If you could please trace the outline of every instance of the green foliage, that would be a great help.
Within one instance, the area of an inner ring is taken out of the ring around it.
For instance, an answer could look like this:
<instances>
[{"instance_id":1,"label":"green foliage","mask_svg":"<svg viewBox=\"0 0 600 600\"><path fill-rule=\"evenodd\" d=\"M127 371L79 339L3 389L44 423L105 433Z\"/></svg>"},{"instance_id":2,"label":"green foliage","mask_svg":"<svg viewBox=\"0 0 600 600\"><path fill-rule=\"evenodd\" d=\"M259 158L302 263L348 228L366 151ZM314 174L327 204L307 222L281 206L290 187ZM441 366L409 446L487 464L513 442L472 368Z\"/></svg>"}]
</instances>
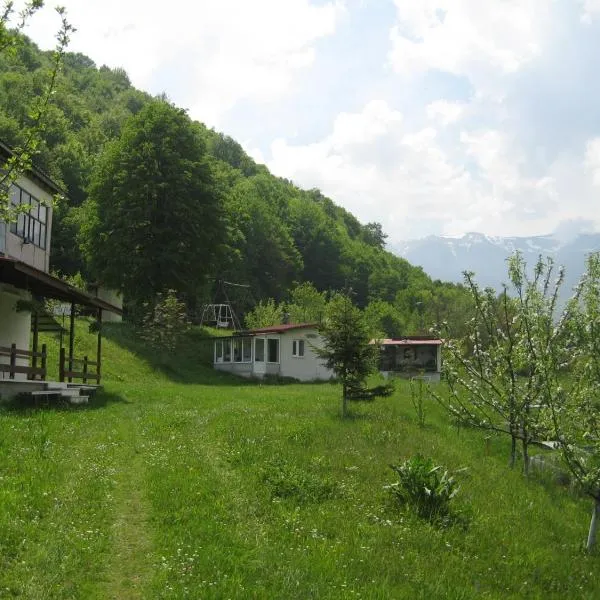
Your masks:
<instances>
[{"instance_id":1,"label":"green foliage","mask_svg":"<svg viewBox=\"0 0 600 600\"><path fill-rule=\"evenodd\" d=\"M339 489L337 483L329 478L321 476L313 469L305 470L280 458L271 461L261 470L260 481L266 486L272 498L293 500L298 503L305 503L310 502L319 503L339 496Z\"/></svg>"},{"instance_id":2,"label":"green foliage","mask_svg":"<svg viewBox=\"0 0 600 600\"><path fill-rule=\"evenodd\" d=\"M376 370L378 355L378 346L370 343L371 339L369 330L362 313L352 302L351 298L347 294L337 293L331 299L327 307L326 317L320 329L324 342L324 347L316 350L317 355L323 359L326 366L331 369L342 384L342 417L347 416L347 401L354 399L372 399L376 395L386 395L391 391L388 386L379 387L376 394L370 392L366 386L367 377Z\"/></svg>"},{"instance_id":3,"label":"green foliage","mask_svg":"<svg viewBox=\"0 0 600 600\"><path fill-rule=\"evenodd\" d=\"M425 420L426 412L425 408L426 386L422 376L420 376L411 378L410 383L411 401L416 413L418 424L421 428L425 426Z\"/></svg>"},{"instance_id":4,"label":"green foliage","mask_svg":"<svg viewBox=\"0 0 600 600\"><path fill-rule=\"evenodd\" d=\"M444 522L450 515L452 499L456 496L460 488L455 478L439 465L436 466L431 458L425 458L419 454L398 465L389 465L398 476L398 481L386 487L400 503L409 505L419 517L432 522Z\"/></svg>"},{"instance_id":5,"label":"green foliage","mask_svg":"<svg viewBox=\"0 0 600 600\"><path fill-rule=\"evenodd\" d=\"M171 351L175 351L184 334L189 330L190 324L187 316L185 303L179 300L175 290L169 290L165 293L158 293L153 304L145 303L144 308L146 312L143 318L140 336L156 348Z\"/></svg>"},{"instance_id":6,"label":"green foliage","mask_svg":"<svg viewBox=\"0 0 600 600\"><path fill-rule=\"evenodd\" d=\"M273 299L259 302L257 306L245 316L245 326L250 329L266 327L281 324L283 320L283 308L277 305Z\"/></svg>"},{"instance_id":7,"label":"green foliage","mask_svg":"<svg viewBox=\"0 0 600 600\"><path fill-rule=\"evenodd\" d=\"M220 201L206 157L204 144L185 112L159 100L146 106L126 123L120 139L108 145L95 172L90 189L90 201L96 209L96 215L85 236L89 260L94 273L106 284L122 291L130 303L140 303L164 289L174 289L186 295L189 303L195 298L200 285L213 270L224 231Z\"/></svg>"},{"instance_id":8,"label":"green foliage","mask_svg":"<svg viewBox=\"0 0 600 600\"><path fill-rule=\"evenodd\" d=\"M305 282L296 286L291 290L289 303L285 304L285 311L288 313L289 321L293 323L321 323L324 317L326 309L327 301L325 293L317 291L313 284L309 282Z\"/></svg>"}]
</instances>

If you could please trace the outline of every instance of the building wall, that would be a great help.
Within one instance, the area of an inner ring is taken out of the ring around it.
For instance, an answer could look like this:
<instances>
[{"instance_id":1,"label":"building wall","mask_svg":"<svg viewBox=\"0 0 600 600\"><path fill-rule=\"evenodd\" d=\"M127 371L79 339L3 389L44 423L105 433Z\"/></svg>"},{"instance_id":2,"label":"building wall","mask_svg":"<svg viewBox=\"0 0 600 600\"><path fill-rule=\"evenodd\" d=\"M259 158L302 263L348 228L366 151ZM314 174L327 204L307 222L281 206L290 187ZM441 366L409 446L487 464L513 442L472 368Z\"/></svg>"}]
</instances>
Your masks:
<instances>
[{"instance_id":1,"label":"building wall","mask_svg":"<svg viewBox=\"0 0 600 600\"><path fill-rule=\"evenodd\" d=\"M31 300L31 295L27 292L13 287L9 285L0 283L0 346L5 347L9 347L14 343L18 349L25 350L29 350L29 346L31 326L31 313L27 311L16 312L16 305L19 300ZM16 361L18 366L28 366L28 359L21 358ZM0 363L5 364L10 364L10 359L6 356L0 356ZM26 374L15 374L15 379L26 380ZM9 374L0 372L0 379L9 379Z\"/></svg>"},{"instance_id":2,"label":"building wall","mask_svg":"<svg viewBox=\"0 0 600 600\"><path fill-rule=\"evenodd\" d=\"M103 300L116 307L121 308L123 307L123 299L121 294L117 290L106 288L102 286L95 286L89 290L96 297ZM122 316L116 313L110 311L104 310L102 312L102 318L103 322L122 322Z\"/></svg>"},{"instance_id":3,"label":"building wall","mask_svg":"<svg viewBox=\"0 0 600 600\"><path fill-rule=\"evenodd\" d=\"M10 232L9 226L5 228L5 234L4 253L42 271L49 272L49 262L51 243L52 217L52 196L32 181L24 177L17 179L17 185L47 206L46 235L46 248L44 249L38 247L31 243L25 243L22 238Z\"/></svg>"},{"instance_id":4,"label":"building wall","mask_svg":"<svg viewBox=\"0 0 600 600\"><path fill-rule=\"evenodd\" d=\"M288 377L292 377L302 381L321 380L327 380L333 378L333 372L325 367L322 361L315 352L315 348L322 347L322 339L316 330L312 329L301 329L294 330L281 334L280 349L280 360L281 364L280 375ZM293 340L304 340L304 357L293 357Z\"/></svg>"}]
</instances>

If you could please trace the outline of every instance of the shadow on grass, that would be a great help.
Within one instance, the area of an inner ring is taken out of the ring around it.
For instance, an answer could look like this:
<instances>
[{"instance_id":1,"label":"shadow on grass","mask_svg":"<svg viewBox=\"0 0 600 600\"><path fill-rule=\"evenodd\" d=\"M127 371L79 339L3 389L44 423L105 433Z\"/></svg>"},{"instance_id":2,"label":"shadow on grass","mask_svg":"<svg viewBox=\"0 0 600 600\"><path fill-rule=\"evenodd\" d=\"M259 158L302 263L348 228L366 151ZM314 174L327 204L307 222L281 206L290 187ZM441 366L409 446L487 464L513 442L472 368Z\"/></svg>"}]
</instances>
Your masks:
<instances>
[{"instance_id":1,"label":"shadow on grass","mask_svg":"<svg viewBox=\"0 0 600 600\"><path fill-rule=\"evenodd\" d=\"M33 397L27 394L21 394L10 400L3 402L0 406L0 410L11 413L16 413L29 414L44 411L83 411L102 409L114 404L118 404L129 403L129 401L116 394L100 390L93 395L86 404L71 404L65 397L60 397L50 396L46 398L40 397Z\"/></svg>"}]
</instances>

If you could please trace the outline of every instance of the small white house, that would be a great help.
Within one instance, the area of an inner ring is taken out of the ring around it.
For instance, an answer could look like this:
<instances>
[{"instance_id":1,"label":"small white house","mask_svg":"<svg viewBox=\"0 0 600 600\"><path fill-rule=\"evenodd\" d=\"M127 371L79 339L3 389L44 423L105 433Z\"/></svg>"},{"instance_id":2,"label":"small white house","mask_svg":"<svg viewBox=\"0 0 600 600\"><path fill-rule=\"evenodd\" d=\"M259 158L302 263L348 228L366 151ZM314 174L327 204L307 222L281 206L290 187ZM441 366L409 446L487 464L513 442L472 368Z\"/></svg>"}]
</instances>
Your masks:
<instances>
[{"instance_id":1,"label":"small white house","mask_svg":"<svg viewBox=\"0 0 600 600\"><path fill-rule=\"evenodd\" d=\"M301 381L326 380L333 378L333 372L325 367L322 361L315 352L315 348L322 347L323 341L314 323L286 324L251 330L214 340L214 369L230 372L241 376L262 378L266 375L276 375L295 378Z\"/></svg>"}]
</instances>

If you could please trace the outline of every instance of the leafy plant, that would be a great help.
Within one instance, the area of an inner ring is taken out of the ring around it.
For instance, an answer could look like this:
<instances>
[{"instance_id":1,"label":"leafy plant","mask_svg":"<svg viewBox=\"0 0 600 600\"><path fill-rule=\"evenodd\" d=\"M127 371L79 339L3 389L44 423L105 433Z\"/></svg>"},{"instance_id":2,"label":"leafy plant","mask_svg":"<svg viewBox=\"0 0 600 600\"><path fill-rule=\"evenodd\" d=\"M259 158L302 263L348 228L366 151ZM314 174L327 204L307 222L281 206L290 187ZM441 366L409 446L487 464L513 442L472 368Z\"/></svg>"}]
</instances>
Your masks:
<instances>
[{"instance_id":1,"label":"leafy plant","mask_svg":"<svg viewBox=\"0 0 600 600\"><path fill-rule=\"evenodd\" d=\"M425 458L419 454L405 461L399 465L389 465L399 477L399 481L386 486L399 502L413 508L418 516L431 522L438 522L447 519L450 514L450 502L457 494L460 488L455 478L451 475L442 466L434 465L432 458Z\"/></svg>"},{"instance_id":2,"label":"leafy plant","mask_svg":"<svg viewBox=\"0 0 600 600\"><path fill-rule=\"evenodd\" d=\"M185 304L177 298L175 290L169 290L165 293L158 293L153 306L148 303L144 304L146 313L143 319L141 337L157 348L173 351L177 346L180 339L188 330L190 326L187 316Z\"/></svg>"},{"instance_id":3,"label":"leafy plant","mask_svg":"<svg viewBox=\"0 0 600 600\"><path fill-rule=\"evenodd\" d=\"M417 420L419 427L425 427L425 413L424 400L425 384L422 376L419 377L415 377L410 379L411 400L417 416Z\"/></svg>"}]
</instances>

